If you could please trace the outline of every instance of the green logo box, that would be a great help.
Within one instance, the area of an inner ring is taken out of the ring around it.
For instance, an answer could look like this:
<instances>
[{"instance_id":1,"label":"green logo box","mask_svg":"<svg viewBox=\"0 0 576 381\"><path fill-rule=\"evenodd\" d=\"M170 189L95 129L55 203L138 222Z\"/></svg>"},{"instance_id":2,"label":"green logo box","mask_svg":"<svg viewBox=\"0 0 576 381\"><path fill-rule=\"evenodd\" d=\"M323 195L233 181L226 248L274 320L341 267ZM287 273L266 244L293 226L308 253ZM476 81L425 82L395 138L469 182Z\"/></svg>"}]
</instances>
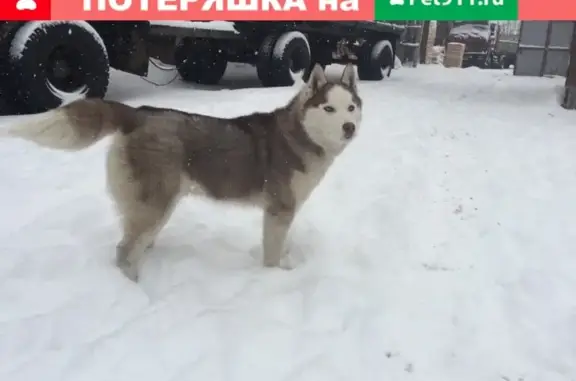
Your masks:
<instances>
[{"instance_id":1,"label":"green logo box","mask_svg":"<svg viewBox=\"0 0 576 381\"><path fill-rule=\"evenodd\" d=\"M459 20L463 21L492 20L496 21L503 20L518 20L518 0L375 0L375 20L387 20L391 21L410 20L436 20L440 21Z\"/></svg>"}]
</instances>

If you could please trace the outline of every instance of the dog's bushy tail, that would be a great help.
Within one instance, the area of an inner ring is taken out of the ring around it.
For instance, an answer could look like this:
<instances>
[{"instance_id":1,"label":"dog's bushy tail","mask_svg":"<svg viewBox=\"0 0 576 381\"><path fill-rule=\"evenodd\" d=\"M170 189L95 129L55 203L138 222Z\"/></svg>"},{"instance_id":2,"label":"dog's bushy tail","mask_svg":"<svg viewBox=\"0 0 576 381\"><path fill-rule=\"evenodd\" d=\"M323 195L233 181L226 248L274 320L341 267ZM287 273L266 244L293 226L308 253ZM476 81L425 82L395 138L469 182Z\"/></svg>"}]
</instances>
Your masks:
<instances>
[{"instance_id":1,"label":"dog's bushy tail","mask_svg":"<svg viewBox=\"0 0 576 381\"><path fill-rule=\"evenodd\" d=\"M9 127L3 134L33 142L42 147L70 151L77 151L89 147L108 135L120 130L128 131L133 129L137 117L135 109L121 103L106 101L98 99L82 99L43 113L27 117L28 119Z\"/></svg>"}]
</instances>

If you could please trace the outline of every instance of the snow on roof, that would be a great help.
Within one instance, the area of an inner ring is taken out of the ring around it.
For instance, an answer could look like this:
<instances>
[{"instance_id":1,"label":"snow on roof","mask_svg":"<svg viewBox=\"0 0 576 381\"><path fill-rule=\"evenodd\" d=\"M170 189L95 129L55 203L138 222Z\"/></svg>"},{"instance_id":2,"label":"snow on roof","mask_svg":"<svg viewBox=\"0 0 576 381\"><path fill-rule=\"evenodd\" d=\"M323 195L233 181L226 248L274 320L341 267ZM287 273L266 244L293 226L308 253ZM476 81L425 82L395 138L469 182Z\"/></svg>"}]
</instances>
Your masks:
<instances>
[{"instance_id":1,"label":"snow on roof","mask_svg":"<svg viewBox=\"0 0 576 381\"><path fill-rule=\"evenodd\" d=\"M237 33L239 32L234 28L234 23L227 21L208 21L204 22L194 21L188 21L166 20L158 20L154 21L150 21L150 25L156 25L174 27L182 28L199 29L210 30L227 31Z\"/></svg>"},{"instance_id":2,"label":"snow on roof","mask_svg":"<svg viewBox=\"0 0 576 381\"><path fill-rule=\"evenodd\" d=\"M384 21L369 21L367 22L371 22L384 25L391 27L403 27L403 25L400 25Z\"/></svg>"},{"instance_id":3,"label":"snow on roof","mask_svg":"<svg viewBox=\"0 0 576 381\"><path fill-rule=\"evenodd\" d=\"M488 25L474 24L464 24L452 28L450 32L450 36L459 37L459 38L468 39L468 38L481 39L489 40L490 34L490 30Z\"/></svg>"}]
</instances>

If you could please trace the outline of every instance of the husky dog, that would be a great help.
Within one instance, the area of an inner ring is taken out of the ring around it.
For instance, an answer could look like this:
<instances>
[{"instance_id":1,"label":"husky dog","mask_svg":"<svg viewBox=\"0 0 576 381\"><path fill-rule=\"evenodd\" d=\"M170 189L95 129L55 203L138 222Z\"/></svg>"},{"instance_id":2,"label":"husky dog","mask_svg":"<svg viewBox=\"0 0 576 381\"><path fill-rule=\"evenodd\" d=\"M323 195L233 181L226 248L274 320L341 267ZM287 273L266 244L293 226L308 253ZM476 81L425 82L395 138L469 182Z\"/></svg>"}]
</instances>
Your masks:
<instances>
[{"instance_id":1,"label":"husky dog","mask_svg":"<svg viewBox=\"0 0 576 381\"><path fill-rule=\"evenodd\" d=\"M148 106L132 107L121 103L96 99L81 99L33 117L31 121L16 125L8 130L9 135L34 142L40 146L61 150L76 151L89 147L109 134L113 136L107 159L107 178L108 188L121 218L123 237L117 246L117 264L128 278L137 282L143 252L152 246L157 235L164 226L181 198L188 194L202 195L217 200L258 206L264 210L262 247L264 267L281 266L286 235L297 212L323 177L333 162L356 134L362 117L362 101L358 93L354 65L347 65L339 81L329 81L321 67L316 64L308 81L286 105L271 112L257 113L228 119Z\"/></svg>"}]
</instances>

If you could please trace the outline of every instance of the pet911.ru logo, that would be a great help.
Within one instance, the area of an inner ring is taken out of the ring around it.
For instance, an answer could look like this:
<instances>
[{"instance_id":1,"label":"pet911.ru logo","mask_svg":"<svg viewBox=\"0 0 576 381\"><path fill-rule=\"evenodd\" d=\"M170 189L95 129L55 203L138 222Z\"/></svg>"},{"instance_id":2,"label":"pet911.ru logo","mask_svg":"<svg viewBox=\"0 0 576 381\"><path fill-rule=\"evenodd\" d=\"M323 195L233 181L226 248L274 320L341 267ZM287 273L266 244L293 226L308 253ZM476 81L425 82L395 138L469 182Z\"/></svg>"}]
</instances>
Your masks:
<instances>
[{"instance_id":1,"label":"pet911.ru logo","mask_svg":"<svg viewBox=\"0 0 576 381\"><path fill-rule=\"evenodd\" d=\"M473 6L504 6L504 0L389 0L390 5L395 6L409 6L422 5L428 7L435 7L458 6L466 7Z\"/></svg>"},{"instance_id":2,"label":"pet911.ru logo","mask_svg":"<svg viewBox=\"0 0 576 381\"><path fill-rule=\"evenodd\" d=\"M376 20L436 20L440 21L461 20L475 21L496 20L515 20L518 16L518 0L376 0L374 12Z\"/></svg>"}]
</instances>

